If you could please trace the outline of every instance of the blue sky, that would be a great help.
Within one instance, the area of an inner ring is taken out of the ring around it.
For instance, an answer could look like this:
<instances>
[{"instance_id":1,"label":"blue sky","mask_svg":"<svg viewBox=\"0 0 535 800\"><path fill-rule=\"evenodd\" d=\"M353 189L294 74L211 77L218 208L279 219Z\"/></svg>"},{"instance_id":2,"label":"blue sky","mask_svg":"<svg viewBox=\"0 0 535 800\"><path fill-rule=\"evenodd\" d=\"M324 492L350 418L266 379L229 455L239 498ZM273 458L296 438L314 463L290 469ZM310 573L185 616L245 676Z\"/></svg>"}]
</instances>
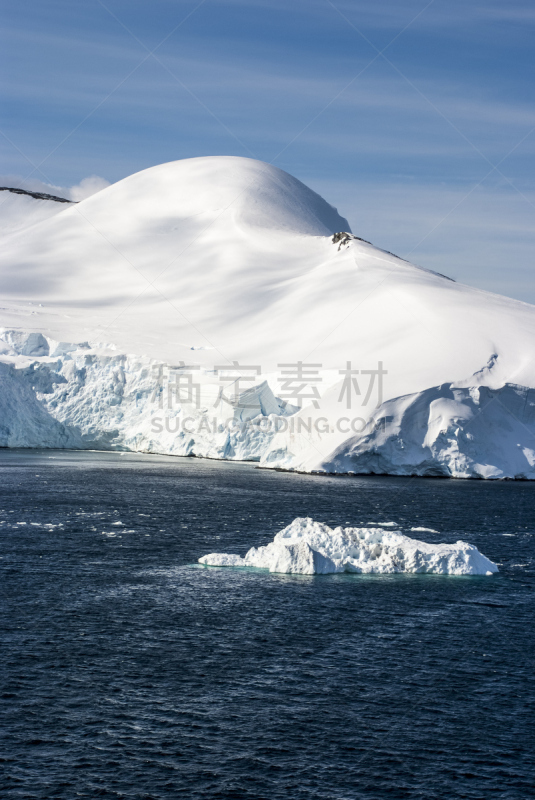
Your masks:
<instances>
[{"instance_id":1,"label":"blue sky","mask_svg":"<svg viewBox=\"0 0 535 800\"><path fill-rule=\"evenodd\" d=\"M0 2L3 18L0 139L1 173L68 187L95 173L113 182L154 164L192 156L223 154L250 156L274 163L313 187L349 219L353 232L386 249L473 285L534 303L535 203L533 153L535 149L534 61L535 5L524 0L441 0L353 1L343 0L153 0L149 3L132 0L27 0L22 3Z\"/></svg>"}]
</instances>

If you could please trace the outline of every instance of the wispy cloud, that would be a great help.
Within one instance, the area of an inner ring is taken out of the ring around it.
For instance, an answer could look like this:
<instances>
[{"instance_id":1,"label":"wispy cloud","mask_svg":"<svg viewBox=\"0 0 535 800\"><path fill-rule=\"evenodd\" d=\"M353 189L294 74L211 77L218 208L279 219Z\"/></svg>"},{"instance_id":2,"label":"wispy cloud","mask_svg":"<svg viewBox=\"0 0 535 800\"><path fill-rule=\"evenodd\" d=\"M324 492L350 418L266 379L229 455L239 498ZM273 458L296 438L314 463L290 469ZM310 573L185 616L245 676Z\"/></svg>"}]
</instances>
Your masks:
<instances>
[{"instance_id":1,"label":"wispy cloud","mask_svg":"<svg viewBox=\"0 0 535 800\"><path fill-rule=\"evenodd\" d=\"M271 141L275 146L290 138L302 121L309 118L344 86L344 80L333 77L285 75L267 63L252 63L236 58L232 61L166 56L165 63L222 116L237 125L251 143ZM334 145L344 153L351 151L370 152L386 149L411 156L461 154L466 151L466 143L452 134L424 100L398 77L382 71L357 81L340 97L323 122L308 129L302 140L325 148ZM499 153L516 136L535 125L535 108L526 102L497 100L483 96L449 78L440 81L425 79L419 82L420 91L432 98L444 114L457 123L465 125L478 141L487 142ZM204 134L214 128L213 123L157 64L144 65L140 73L120 87L99 110L99 117L125 124L139 123L140 112L159 115L158 123L174 127L174 113L184 114L189 131ZM23 81L1 81L0 90L4 97L31 102L37 107L45 105L51 114L55 105L59 116L67 108L72 119L99 103L113 85L107 75L85 73L82 81L75 72L68 81L52 84L44 97L41 85ZM269 127L266 123L277 113L278 125ZM132 55L127 49L125 57L130 66ZM525 148L531 148L534 142L527 142ZM329 123L335 119L335 131Z\"/></svg>"}]
</instances>

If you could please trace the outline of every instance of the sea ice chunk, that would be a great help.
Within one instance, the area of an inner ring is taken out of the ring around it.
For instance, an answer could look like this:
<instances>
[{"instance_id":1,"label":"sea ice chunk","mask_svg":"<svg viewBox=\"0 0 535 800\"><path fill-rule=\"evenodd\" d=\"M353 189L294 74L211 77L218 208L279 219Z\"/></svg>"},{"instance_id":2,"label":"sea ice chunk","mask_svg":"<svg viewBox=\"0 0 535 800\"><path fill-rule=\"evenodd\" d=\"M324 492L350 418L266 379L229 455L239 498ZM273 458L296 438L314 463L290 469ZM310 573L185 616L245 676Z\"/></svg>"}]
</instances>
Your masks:
<instances>
[{"instance_id":1,"label":"sea ice chunk","mask_svg":"<svg viewBox=\"0 0 535 800\"><path fill-rule=\"evenodd\" d=\"M346 572L383 574L392 573L422 573L468 575L489 575L498 571L498 566L481 554L475 546L458 540L455 544L431 544L408 537L399 532L382 528L331 528L310 518L296 518L291 524L277 534L268 545L250 549L244 557L222 553L211 553L200 558L199 563L210 566L255 567L279 573L310 574L322 574Z\"/></svg>"}]
</instances>

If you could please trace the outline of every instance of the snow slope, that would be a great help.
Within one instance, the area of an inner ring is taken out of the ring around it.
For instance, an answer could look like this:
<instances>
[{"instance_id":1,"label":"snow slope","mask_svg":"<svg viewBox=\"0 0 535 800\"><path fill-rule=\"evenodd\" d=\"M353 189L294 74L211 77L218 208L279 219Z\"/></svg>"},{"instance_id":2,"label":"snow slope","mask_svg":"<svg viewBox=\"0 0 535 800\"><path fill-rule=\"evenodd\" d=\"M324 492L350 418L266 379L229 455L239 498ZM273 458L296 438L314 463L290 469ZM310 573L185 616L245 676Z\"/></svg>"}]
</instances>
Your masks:
<instances>
[{"instance_id":1,"label":"snow slope","mask_svg":"<svg viewBox=\"0 0 535 800\"><path fill-rule=\"evenodd\" d=\"M52 200L33 197L29 194L14 192L5 187L0 193L0 238L14 232L23 230L48 219L66 208L66 204Z\"/></svg>"},{"instance_id":2,"label":"snow slope","mask_svg":"<svg viewBox=\"0 0 535 800\"><path fill-rule=\"evenodd\" d=\"M255 567L277 573L312 574L325 574L345 572L367 574L414 573L463 575L490 575L499 571L497 566L478 551L473 545L460 541L453 544L431 544L404 536L399 530L386 530L379 528L331 528L310 518L296 518L292 523L277 534L272 542L265 546L250 549L244 557L221 553L214 553L199 558L199 563L208 566Z\"/></svg>"},{"instance_id":3,"label":"snow slope","mask_svg":"<svg viewBox=\"0 0 535 800\"><path fill-rule=\"evenodd\" d=\"M353 237L333 243L333 233L349 230L347 221L329 204L289 174L262 162L232 157L211 157L172 162L140 172L22 231L3 236L0 254L0 324L4 325L0 406L3 437L8 446L31 446L62 440L65 446L110 447L260 460L264 466L306 470L535 478L535 307L468 287L411 264ZM198 387L198 402L169 401L169 383L178 370ZM244 380L233 386L240 408L219 395L231 376L213 368L235 363L233 375ZM285 383L283 366L300 362L317 365L304 379ZM384 372L382 398L368 371L377 370L380 361ZM45 345L35 350L25 335L40 334ZM344 384L348 361L356 383ZM291 393L304 384L302 401ZM14 404L13 391L26 399Z\"/></svg>"}]
</instances>

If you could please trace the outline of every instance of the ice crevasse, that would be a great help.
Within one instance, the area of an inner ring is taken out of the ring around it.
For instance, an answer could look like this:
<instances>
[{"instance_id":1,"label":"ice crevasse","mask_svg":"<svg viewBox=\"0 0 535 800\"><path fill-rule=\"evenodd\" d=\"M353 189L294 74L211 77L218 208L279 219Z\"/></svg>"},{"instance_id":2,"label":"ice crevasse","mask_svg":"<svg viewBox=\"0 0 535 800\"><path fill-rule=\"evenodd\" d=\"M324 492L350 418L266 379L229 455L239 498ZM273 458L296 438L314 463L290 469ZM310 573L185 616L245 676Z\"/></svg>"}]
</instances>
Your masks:
<instances>
[{"instance_id":1,"label":"ice crevasse","mask_svg":"<svg viewBox=\"0 0 535 800\"><path fill-rule=\"evenodd\" d=\"M276 534L272 542L265 546L251 548L244 557L223 553L211 553L200 558L199 563L206 566L225 567L251 567L268 570L273 573L302 574L356 573L365 574L421 573L445 575L491 575L498 572L498 567L474 546L462 541L451 544L431 544L405 536L398 530L385 530L380 528L340 527L333 528L309 518L296 518L291 524Z\"/></svg>"}]
</instances>

